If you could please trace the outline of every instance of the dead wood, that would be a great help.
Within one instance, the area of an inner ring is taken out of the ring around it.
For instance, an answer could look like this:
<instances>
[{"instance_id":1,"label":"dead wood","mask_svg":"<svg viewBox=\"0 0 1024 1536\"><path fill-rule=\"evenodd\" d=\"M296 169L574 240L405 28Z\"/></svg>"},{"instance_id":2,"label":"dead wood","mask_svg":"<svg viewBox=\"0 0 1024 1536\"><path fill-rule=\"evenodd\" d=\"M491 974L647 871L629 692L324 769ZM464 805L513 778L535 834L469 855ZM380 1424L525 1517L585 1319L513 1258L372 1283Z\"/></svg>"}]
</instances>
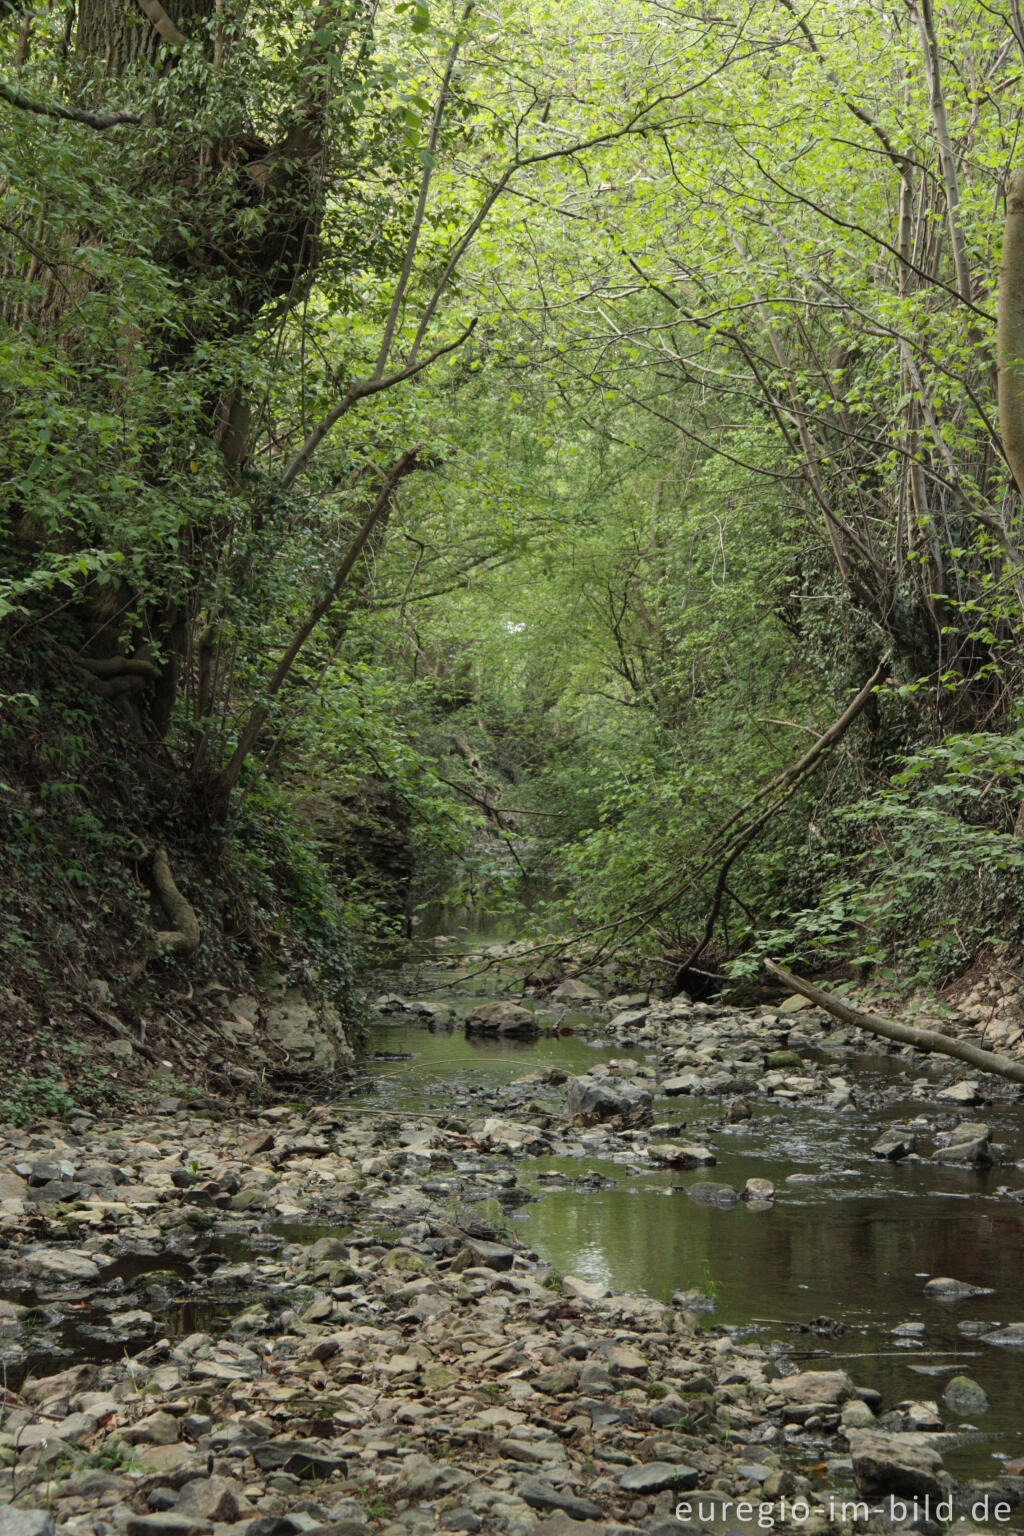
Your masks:
<instances>
[{"instance_id":1,"label":"dead wood","mask_svg":"<svg viewBox=\"0 0 1024 1536\"><path fill-rule=\"evenodd\" d=\"M892 1041L910 1045L923 1052L943 1054L961 1060L981 1071L1024 1084L1024 1064L967 1042L944 1035L934 1030L920 1029L851 1006L836 996L789 972L768 958L764 968L768 975L794 992L801 994L837 1018Z\"/></svg>"}]
</instances>

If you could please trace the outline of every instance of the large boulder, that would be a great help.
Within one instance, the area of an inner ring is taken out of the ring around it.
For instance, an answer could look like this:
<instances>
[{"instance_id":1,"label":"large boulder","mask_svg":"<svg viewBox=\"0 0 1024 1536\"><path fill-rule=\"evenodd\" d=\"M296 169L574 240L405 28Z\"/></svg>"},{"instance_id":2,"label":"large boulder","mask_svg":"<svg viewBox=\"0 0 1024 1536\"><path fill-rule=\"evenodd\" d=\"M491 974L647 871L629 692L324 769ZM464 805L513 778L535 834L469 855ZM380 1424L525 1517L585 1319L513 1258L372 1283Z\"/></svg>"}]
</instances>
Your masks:
<instances>
[{"instance_id":1,"label":"large boulder","mask_svg":"<svg viewBox=\"0 0 1024 1536\"><path fill-rule=\"evenodd\" d=\"M876 1430L851 1428L847 1432L853 1466L855 1484L860 1493L871 1498L892 1494L914 1498L941 1498L946 1489L941 1477L942 1461L929 1436L917 1433L887 1433Z\"/></svg>"},{"instance_id":2,"label":"large boulder","mask_svg":"<svg viewBox=\"0 0 1024 1536\"><path fill-rule=\"evenodd\" d=\"M531 1010L505 1000L495 1000L477 1004L466 1017L464 1026L466 1035L476 1034L511 1038L535 1038L540 1031L535 1015Z\"/></svg>"},{"instance_id":3,"label":"large boulder","mask_svg":"<svg viewBox=\"0 0 1024 1536\"><path fill-rule=\"evenodd\" d=\"M621 1118L637 1124L650 1116L653 1099L650 1090L640 1084L587 1075L570 1079L568 1086L568 1112L571 1119L587 1125Z\"/></svg>"}]
</instances>

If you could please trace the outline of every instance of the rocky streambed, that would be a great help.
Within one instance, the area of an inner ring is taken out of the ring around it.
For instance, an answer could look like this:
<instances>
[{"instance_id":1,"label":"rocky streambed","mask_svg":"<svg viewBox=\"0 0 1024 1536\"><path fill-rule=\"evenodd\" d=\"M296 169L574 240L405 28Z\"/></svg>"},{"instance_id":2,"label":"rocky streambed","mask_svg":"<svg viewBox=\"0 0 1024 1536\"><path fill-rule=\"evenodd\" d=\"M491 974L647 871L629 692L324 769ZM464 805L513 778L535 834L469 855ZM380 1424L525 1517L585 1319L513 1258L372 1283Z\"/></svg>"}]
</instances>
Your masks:
<instances>
[{"instance_id":1,"label":"rocky streambed","mask_svg":"<svg viewBox=\"0 0 1024 1536\"><path fill-rule=\"evenodd\" d=\"M896 1523L1016 1524L1024 1504L1020 1433L1024 1378L1019 1102L1015 1090L873 1052L854 1030L829 1033L808 1013L604 997L580 982L543 1001L496 996L456 958L386 980L364 1074L329 1099L238 1114L230 1106L169 1100L112 1124L89 1118L0 1132L0 1536L47 1536L52 1524L77 1536L287 1536L499 1531L527 1536L783 1527L817 1531Z\"/></svg>"}]
</instances>

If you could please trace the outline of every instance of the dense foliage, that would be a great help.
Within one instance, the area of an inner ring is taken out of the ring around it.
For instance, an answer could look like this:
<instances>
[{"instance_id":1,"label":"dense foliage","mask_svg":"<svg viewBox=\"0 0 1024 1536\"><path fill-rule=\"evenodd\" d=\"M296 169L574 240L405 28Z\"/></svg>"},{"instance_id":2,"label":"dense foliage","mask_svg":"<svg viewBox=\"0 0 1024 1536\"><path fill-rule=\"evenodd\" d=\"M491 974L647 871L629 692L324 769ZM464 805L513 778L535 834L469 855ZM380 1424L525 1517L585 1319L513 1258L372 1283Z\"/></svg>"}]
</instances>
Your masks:
<instances>
[{"instance_id":1,"label":"dense foliage","mask_svg":"<svg viewBox=\"0 0 1024 1536\"><path fill-rule=\"evenodd\" d=\"M278 898L294 906L307 962L344 985L343 931L394 935L405 903L432 897L505 905L540 880L554 893L539 922L666 956L667 974L691 952L888 964L899 977L945 977L1021 923L1021 502L1003 454L993 361L1000 240L1018 139L1024 42L1016 5L725 3L472 4L186 0L177 11L131 0L82 0L7 20L3 38L0 623L5 741L20 741L2 789L13 917L31 929L28 849L63 794L76 803L83 889L97 861L153 842L204 841L239 879L264 934ZM95 753L74 754L76 696L94 743L96 711L147 787L123 839L89 800L104 775ZM401 828L409 860L383 895L364 862L333 858L331 840L353 842L372 816ZM821 735L879 666L881 682L815 771L766 788ZM732 845L719 830L760 793L769 813Z\"/></svg>"}]
</instances>

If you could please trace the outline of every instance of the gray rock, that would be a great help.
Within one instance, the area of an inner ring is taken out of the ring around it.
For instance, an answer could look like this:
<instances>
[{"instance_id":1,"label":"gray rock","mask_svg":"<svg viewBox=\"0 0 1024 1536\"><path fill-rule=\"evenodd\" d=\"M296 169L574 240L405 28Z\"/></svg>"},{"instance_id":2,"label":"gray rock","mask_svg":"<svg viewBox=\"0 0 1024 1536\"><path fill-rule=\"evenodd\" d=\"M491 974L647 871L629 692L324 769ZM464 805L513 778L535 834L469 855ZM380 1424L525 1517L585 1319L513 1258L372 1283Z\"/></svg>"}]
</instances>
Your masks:
<instances>
[{"instance_id":1,"label":"gray rock","mask_svg":"<svg viewBox=\"0 0 1024 1536\"><path fill-rule=\"evenodd\" d=\"M942 1469L941 1457L927 1437L922 1435L897 1433L890 1434L875 1430L850 1428L847 1433L853 1465L855 1483L859 1492L869 1498L890 1494L922 1498L928 1496L939 1499L945 1489L939 1475Z\"/></svg>"},{"instance_id":2,"label":"gray rock","mask_svg":"<svg viewBox=\"0 0 1024 1536\"><path fill-rule=\"evenodd\" d=\"M758 1178L752 1177L747 1180L744 1187L742 1198L753 1203L765 1203L774 1199L775 1187L772 1181L764 1178Z\"/></svg>"},{"instance_id":3,"label":"gray rock","mask_svg":"<svg viewBox=\"0 0 1024 1536\"><path fill-rule=\"evenodd\" d=\"M974 1080L962 1080L945 1087L937 1092L936 1098L943 1101L961 1105L972 1105L978 1103L981 1098L978 1082Z\"/></svg>"},{"instance_id":4,"label":"gray rock","mask_svg":"<svg viewBox=\"0 0 1024 1536\"><path fill-rule=\"evenodd\" d=\"M499 1244L478 1239L468 1238L465 1244L474 1264L498 1271L507 1271L512 1269L515 1257L514 1250Z\"/></svg>"},{"instance_id":5,"label":"gray rock","mask_svg":"<svg viewBox=\"0 0 1024 1536\"><path fill-rule=\"evenodd\" d=\"M62 1282L72 1284L89 1284L99 1280L101 1271L91 1255L72 1249L41 1249L29 1254L26 1264L27 1273L47 1281Z\"/></svg>"},{"instance_id":6,"label":"gray rock","mask_svg":"<svg viewBox=\"0 0 1024 1536\"><path fill-rule=\"evenodd\" d=\"M736 1205L740 1198L738 1193L732 1186L708 1181L701 1181L687 1187L685 1191L688 1198L696 1203L716 1206L722 1208L730 1208Z\"/></svg>"},{"instance_id":7,"label":"gray rock","mask_svg":"<svg viewBox=\"0 0 1024 1536\"><path fill-rule=\"evenodd\" d=\"M157 1512L142 1516L137 1515L129 1517L125 1529L125 1536L193 1536L211 1529L210 1524L187 1514L180 1514L173 1510L164 1512Z\"/></svg>"},{"instance_id":8,"label":"gray rock","mask_svg":"<svg viewBox=\"0 0 1024 1536\"><path fill-rule=\"evenodd\" d=\"M310 1442L286 1440L271 1440L254 1445L250 1453L262 1471L283 1471L301 1479L319 1479L326 1478L337 1472L347 1473L347 1462Z\"/></svg>"},{"instance_id":9,"label":"gray rock","mask_svg":"<svg viewBox=\"0 0 1024 1536\"><path fill-rule=\"evenodd\" d=\"M539 1027L533 1011L507 1001L497 1000L476 1004L463 1022L466 1035L479 1034L515 1038L535 1038L539 1032Z\"/></svg>"},{"instance_id":10,"label":"gray rock","mask_svg":"<svg viewBox=\"0 0 1024 1536\"><path fill-rule=\"evenodd\" d=\"M924 1287L924 1294L932 1299L956 1301L968 1297L994 1293L992 1288L978 1286L949 1277L936 1277L929 1280Z\"/></svg>"},{"instance_id":11,"label":"gray rock","mask_svg":"<svg viewBox=\"0 0 1024 1536\"><path fill-rule=\"evenodd\" d=\"M536 1478L525 1478L517 1486L518 1495L532 1508L544 1512L563 1512L575 1520L601 1519L602 1512L599 1507L589 1501L562 1490Z\"/></svg>"},{"instance_id":12,"label":"gray rock","mask_svg":"<svg viewBox=\"0 0 1024 1536\"><path fill-rule=\"evenodd\" d=\"M989 1127L985 1124L964 1122L943 1138L932 1154L932 1160L941 1163L964 1163L987 1166L992 1162Z\"/></svg>"},{"instance_id":13,"label":"gray rock","mask_svg":"<svg viewBox=\"0 0 1024 1536\"><path fill-rule=\"evenodd\" d=\"M1024 1347L1024 1323L1018 1322L983 1335L983 1343L999 1346Z\"/></svg>"},{"instance_id":14,"label":"gray rock","mask_svg":"<svg viewBox=\"0 0 1024 1536\"><path fill-rule=\"evenodd\" d=\"M180 1433L180 1425L178 1419L167 1413L159 1410L133 1425L128 1426L120 1432L120 1438L129 1445L143 1444L168 1445L178 1441Z\"/></svg>"},{"instance_id":15,"label":"gray rock","mask_svg":"<svg viewBox=\"0 0 1024 1536\"><path fill-rule=\"evenodd\" d=\"M653 1100L650 1091L639 1085L588 1076L570 1079L566 1093L569 1117L588 1125L621 1117L636 1121L649 1116Z\"/></svg>"},{"instance_id":16,"label":"gray rock","mask_svg":"<svg viewBox=\"0 0 1024 1536\"><path fill-rule=\"evenodd\" d=\"M290 1071L332 1071L352 1061L353 1055L340 1020L330 1007L313 1006L300 986L278 986L274 999L266 1010L266 1033L273 1043L287 1053Z\"/></svg>"},{"instance_id":17,"label":"gray rock","mask_svg":"<svg viewBox=\"0 0 1024 1536\"><path fill-rule=\"evenodd\" d=\"M980 1385L967 1376L957 1375L948 1382L943 1392L943 1400L952 1411L961 1416L966 1416L985 1412L990 1404L986 1394Z\"/></svg>"},{"instance_id":18,"label":"gray rock","mask_svg":"<svg viewBox=\"0 0 1024 1536\"><path fill-rule=\"evenodd\" d=\"M619 1479L619 1487L624 1491L640 1495L657 1493L667 1489L679 1492L685 1492L696 1487L700 1477L697 1470L685 1464L656 1461L629 1468Z\"/></svg>"},{"instance_id":19,"label":"gray rock","mask_svg":"<svg viewBox=\"0 0 1024 1536\"><path fill-rule=\"evenodd\" d=\"M893 1129L886 1130L871 1148L872 1155L892 1161L902 1160L916 1150L917 1143L913 1134Z\"/></svg>"},{"instance_id":20,"label":"gray rock","mask_svg":"<svg viewBox=\"0 0 1024 1536\"><path fill-rule=\"evenodd\" d=\"M239 1519L239 1505L236 1488L225 1478L218 1476L193 1479L181 1490L175 1505L175 1512L186 1514L201 1521L230 1523Z\"/></svg>"},{"instance_id":21,"label":"gray rock","mask_svg":"<svg viewBox=\"0 0 1024 1536\"><path fill-rule=\"evenodd\" d=\"M858 1395L850 1376L844 1370L833 1371L809 1371L785 1378L774 1383L775 1390L791 1401L802 1404L826 1405L836 1407Z\"/></svg>"},{"instance_id":22,"label":"gray rock","mask_svg":"<svg viewBox=\"0 0 1024 1536\"><path fill-rule=\"evenodd\" d=\"M0 1508L0 1536L54 1536L55 1527L53 1517L46 1510L18 1509L8 1505Z\"/></svg>"},{"instance_id":23,"label":"gray rock","mask_svg":"<svg viewBox=\"0 0 1024 1536\"><path fill-rule=\"evenodd\" d=\"M557 1001L574 1001L584 1003L601 1002L601 994L597 989L575 978L570 977L561 982L552 993L552 998Z\"/></svg>"},{"instance_id":24,"label":"gray rock","mask_svg":"<svg viewBox=\"0 0 1024 1536\"><path fill-rule=\"evenodd\" d=\"M713 1151L704 1145L667 1142L658 1142L649 1144L647 1150L649 1156L656 1161L680 1168L691 1168L714 1165L717 1160Z\"/></svg>"},{"instance_id":25,"label":"gray rock","mask_svg":"<svg viewBox=\"0 0 1024 1536\"><path fill-rule=\"evenodd\" d=\"M691 1071L676 1075L662 1082L660 1091L667 1096L672 1097L693 1093L699 1090L701 1083L701 1077L696 1073Z\"/></svg>"}]
</instances>

